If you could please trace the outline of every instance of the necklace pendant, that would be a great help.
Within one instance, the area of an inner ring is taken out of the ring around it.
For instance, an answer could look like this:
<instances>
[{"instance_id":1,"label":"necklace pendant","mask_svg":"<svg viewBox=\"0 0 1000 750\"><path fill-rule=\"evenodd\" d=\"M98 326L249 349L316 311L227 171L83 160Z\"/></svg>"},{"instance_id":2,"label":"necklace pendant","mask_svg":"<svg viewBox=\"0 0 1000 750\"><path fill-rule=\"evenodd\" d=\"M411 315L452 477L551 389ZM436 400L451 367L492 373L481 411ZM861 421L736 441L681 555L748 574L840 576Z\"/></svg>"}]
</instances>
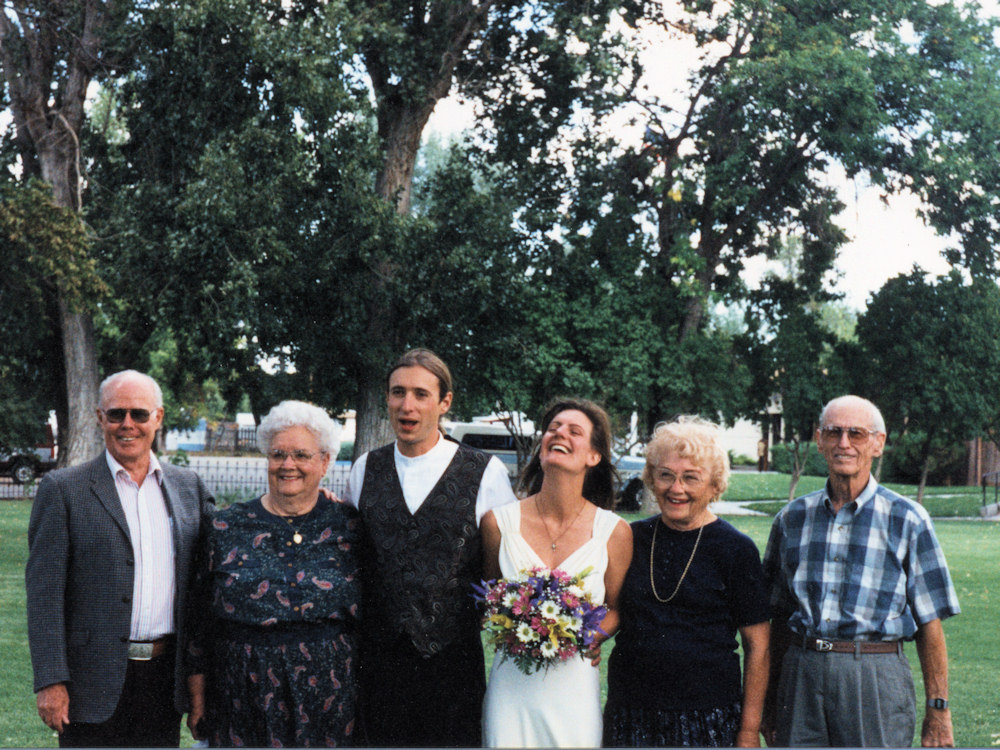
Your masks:
<instances>
[{"instance_id":1,"label":"necklace pendant","mask_svg":"<svg viewBox=\"0 0 1000 750\"><path fill-rule=\"evenodd\" d=\"M295 544L301 544L303 540L302 536L299 532L295 532L293 536L293 540Z\"/></svg>"},{"instance_id":2,"label":"necklace pendant","mask_svg":"<svg viewBox=\"0 0 1000 750\"><path fill-rule=\"evenodd\" d=\"M551 544L551 548L552 550L556 550L557 546L555 542L554 542Z\"/></svg>"}]
</instances>

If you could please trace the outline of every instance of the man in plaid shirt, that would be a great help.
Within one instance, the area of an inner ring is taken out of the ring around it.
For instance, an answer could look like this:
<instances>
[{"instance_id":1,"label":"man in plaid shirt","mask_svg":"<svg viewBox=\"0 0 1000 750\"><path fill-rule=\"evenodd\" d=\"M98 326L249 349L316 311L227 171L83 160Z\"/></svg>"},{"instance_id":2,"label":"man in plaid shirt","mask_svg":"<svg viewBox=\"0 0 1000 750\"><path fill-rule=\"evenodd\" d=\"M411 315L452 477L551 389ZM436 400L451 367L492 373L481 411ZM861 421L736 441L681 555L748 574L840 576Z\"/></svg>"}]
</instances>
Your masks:
<instances>
[{"instance_id":1,"label":"man in plaid shirt","mask_svg":"<svg viewBox=\"0 0 1000 750\"><path fill-rule=\"evenodd\" d=\"M923 507L879 485L871 475L872 460L882 453L886 437L883 417L873 403L855 396L843 396L828 403L821 414L815 440L829 467L827 487L789 503L775 518L763 562L772 593L771 678L763 725L769 746L907 747L912 743L916 719L915 695L910 667L901 643L914 639L924 681L927 707L921 733L923 746L949 747L954 745L948 698L948 666L942 620L959 612L957 598L929 516Z\"/></svg>"}]
</instances>

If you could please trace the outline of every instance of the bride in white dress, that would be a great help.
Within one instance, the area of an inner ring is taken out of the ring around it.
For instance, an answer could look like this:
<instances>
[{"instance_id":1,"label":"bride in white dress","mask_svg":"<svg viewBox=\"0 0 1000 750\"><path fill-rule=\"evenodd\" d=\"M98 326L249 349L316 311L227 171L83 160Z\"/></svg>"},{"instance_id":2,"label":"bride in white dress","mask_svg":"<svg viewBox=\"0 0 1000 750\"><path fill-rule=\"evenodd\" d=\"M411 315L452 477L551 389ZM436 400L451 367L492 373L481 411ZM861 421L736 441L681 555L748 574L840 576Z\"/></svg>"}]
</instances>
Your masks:
<instances>
[{"instance_id":1,"label":"bride in white dress","mask_svg":"<svg viewBox=\"0 0 1000 750\"><path fill-rule=\"evenodd\" d=\"M633 552L630 526L607 509L613 501L613 470L610 460L610 428L606 412L588 400L562 400L549 409L542 421L543 434L521 482L530 494L526 499L491 511L482 518L486 578L511 577L531 567L557 568L573 576L591 568L583 583L595 604L602 603L609 609L600 626L609 637L618 629L617 598ZM483 737L485 747L597 747L601 743L602 721L598 664L599 647L584 657L577 656L527 676L500 652L495 656L484 702Z\"/></svg>"}]
</instances>

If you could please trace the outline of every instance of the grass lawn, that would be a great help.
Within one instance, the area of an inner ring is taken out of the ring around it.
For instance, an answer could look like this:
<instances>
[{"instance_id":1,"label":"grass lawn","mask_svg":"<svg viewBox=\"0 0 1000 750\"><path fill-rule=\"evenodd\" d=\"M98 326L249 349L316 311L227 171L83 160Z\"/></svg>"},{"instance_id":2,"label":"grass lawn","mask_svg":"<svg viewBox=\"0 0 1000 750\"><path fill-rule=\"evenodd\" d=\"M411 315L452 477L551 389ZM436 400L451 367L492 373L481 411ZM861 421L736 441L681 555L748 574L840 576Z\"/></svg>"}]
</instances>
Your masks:
<instances>
[{"instance_id":1,"label":"grass lawn","mask_svg":"<svg viewBox=\"0 0 1000 750\"><path fill-rule=\"evenodd\" d=\"M937 520L936 528L953 574L963 614L944 623L949 648L951 692L956 744L960 747L987 747L1000 745L1000 659L994 640L1000 597L1000 523L954 520ZM0 501L0 662L4 665L0 678L0 747L56 747L57 739L36 715L26 631L23 573L27 550L26 533L30 501ZM770 525L770 517L731 516L727 519L751 537L762 551ZM787 495L787 475L735 475L770 479L785 486L775 494L735 498L728 494L729 499L752 499L771 500ZM922 689L915 651L911 645L907 647L917 684L918 705L922 705ZM954 494L952 488L942 488L939 494ZM183 744L192 744L185 729ZM800 482L800 492L809 488ZM641 516L629 514L628 521Z\"/></svg>"},{"instance_id":2,"label":"grass lawn","mask_svg":"<svg viewBox=\"0 0 1000 750\"><path fill-rule=\"evenodd\" d=\"M752 472L733 472L730 478L730 485L723 499L734 501L751 501L755 503L751 508L774 514L788 499L790 475ZM957 486L953 487L925 487L924 505L934 518L978 518L982 502L982 489L978 487ZM796 486L795 495L800 496L823 488L826 477L802 476ZM918 487L914 485L888 483L884 485L905 497L916 500ZM986 499L992 503L991 491Z\"/></svg>"}]
</instances>

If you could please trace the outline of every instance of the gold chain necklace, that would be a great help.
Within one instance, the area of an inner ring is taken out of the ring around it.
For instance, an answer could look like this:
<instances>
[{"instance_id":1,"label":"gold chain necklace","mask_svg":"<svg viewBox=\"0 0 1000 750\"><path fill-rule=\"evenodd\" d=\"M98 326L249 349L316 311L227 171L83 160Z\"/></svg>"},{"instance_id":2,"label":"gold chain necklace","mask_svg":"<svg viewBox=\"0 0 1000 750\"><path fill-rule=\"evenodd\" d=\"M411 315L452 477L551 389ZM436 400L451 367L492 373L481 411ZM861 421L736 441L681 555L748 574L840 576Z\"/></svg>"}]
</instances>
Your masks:
<instances>
[{"instance_id":1,"label":"gold chain necklace","mask_svg":"<svg viewBox=\"0 0 1000 750\"><path fill-rule=\"evenodd\" d=\"M705 525L701 526L690 556L672 594L666 599L660 597L656 591L653 574L654 570L654 555L656 536L661 520L657 519L654 530L650 554L650 584L655 598L662 603L668 603L676 596L693 560L699 544Z\"/></svg>"},{"instance_id":2,"label":"gold chain necklace","mask_svg":"<svg viewBox=\"0 0 1000 750\"><path fill-rule=\"evenodd\" d=\"M297 545L302 543L303 537L295 523L295 521L302 519L310 513L296 515L285 515L278 512L274 505L268 496L268 505L273 506L269 509L265 504L265 510L282 519L287 523L293 532L292 541ZM264 504L262 499L262 506Z\"/></svg>"},{"instance_id":3,"label":"gold chain necklace","mask_svg":"<svg viewBox=\"0 0 1000 750\"><path fill-rule=\"evenodd\" d=\"M584 500L579 510L572 520L555 539L553 539L540 508L536 494L534 497L534 501L537 511L545 529L551 545L551 550L557 550L557 541L563 537L569 528L573 526L582 513L583 510L586 506L587 501Z\"/></svg>"}]
</instances>

